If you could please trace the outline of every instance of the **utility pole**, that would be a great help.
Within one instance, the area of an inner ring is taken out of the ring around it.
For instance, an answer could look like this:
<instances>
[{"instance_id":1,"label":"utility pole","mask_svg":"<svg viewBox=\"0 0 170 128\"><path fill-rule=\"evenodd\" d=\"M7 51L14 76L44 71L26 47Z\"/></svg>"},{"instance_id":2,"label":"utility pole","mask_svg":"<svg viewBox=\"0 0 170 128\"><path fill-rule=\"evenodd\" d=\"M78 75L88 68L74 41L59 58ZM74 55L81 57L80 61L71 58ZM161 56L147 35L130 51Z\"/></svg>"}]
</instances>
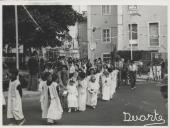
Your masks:
<instances>
[{"instance_id":1,"label":"utility pole","mask_svg":"<svg viewBox=\"0 0 170 128\"><path fill-rule=\"evenodd\" d=\"M15 5L15 26L16 30L15 28L16 32L16 67L19 71L19 55L18 42L18 18L17 9L17 5Z\"/></svg>"},{"instance_id":2,"label":"utility pole","mask_svg":"<svg viewBox=\"0 0 170 128\"><path fill-rule=\"evenodd\" d=\"M130 24L130 39L131 51L131 60L133 60L133 53L132 40L132 24Z\"/></svg>"}]
</instances>

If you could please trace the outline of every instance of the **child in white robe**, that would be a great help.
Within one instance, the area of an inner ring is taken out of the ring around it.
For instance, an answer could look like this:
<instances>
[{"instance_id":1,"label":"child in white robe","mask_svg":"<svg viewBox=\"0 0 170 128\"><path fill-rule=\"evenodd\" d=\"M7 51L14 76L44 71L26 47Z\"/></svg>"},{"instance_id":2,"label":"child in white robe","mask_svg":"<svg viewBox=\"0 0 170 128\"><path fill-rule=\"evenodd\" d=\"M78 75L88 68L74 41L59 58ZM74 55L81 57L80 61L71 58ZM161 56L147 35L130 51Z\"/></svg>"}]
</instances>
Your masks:
<instances>
[{"instance_id":1,"label":"child in white robe","mask_svg":"<svg viewBox=\"0 0 170 128\"><path fill-rule=\"evenodd\" d=\"M42 114L42 118L45 119L47 118L47 114L49 105L47 104L49 104L48 97L48 87L46 83L47 81L46 82L47 76L50 74L46 72L45 74L45 72L41 74L41 77L39 85L39 89L38 89L40 92L40 99Z\"/></svg>"},{"instance_id":2,"label":"child in white robe","mask_svg":"<svg viewBox=\"0 0 170 128\"><path fill-rule=\"evenodd\" d=\"M68 94L67 98L68 104L68 112L71 112L72 107L75 111L77 111L78 105L78 93L77 86L77 82L76 82L72 79L70 79L67 86L67 90Z\"/></svg>"},{"instance_id":3,"label":"child in white robe","mask_svg":"<svg viewBox=\"0 0 170 128\"><path fill-rule=\"evenodd\" d=\"M56 123L56 121L60 120L62 117L63 111L60 100L58 95L57 88L58 84L54 81L52 75L50 73L46 76L49 76L47 77L47 81L46 83L48 87L48 96L50 105L49 106L47 114L47 123L52 124Z\"/></svg>"},{"instance_id":4,"label":"child in white robe","mask_svg":"<svg viewBox=\"0 0 170 128\"><path fill-rule=\"evenodd\" d=\"M14 69L11 69L9 74L10 78L9 88L8 92L8 96L7 113L7 118L10 119L10 122L11 126L14 122L12 121L15 121L18 125L22 125L25 121L24 114L23 116L22 103L22 98L21 100L22 94L22 89L19 79L17 79L18 74L18 70L16 68L12 68Z\"/></svg>"},{"instance_id":5,"label":"child in white robe","mask_svg":"<svg viewBox=\"0 0 170 128\"><path fill-rule=\"evenodd\" d=\"M110 101L110 91L111 81L111 77L109 76L109 72L105 71L104 71L102 75L102 100L108 101L109 99Z\"/></svg>"},{"instance_id":6,"label":"child in white robe","mask_svg":"<svg viewBox=\"0 0 170 128\"><path fill-rule=\"evenodd\" d=\"M110 98L112 99L115 92L116 92L117 83L118 79L117 81L118 77L118 72L120 72L116 69L114 67L111 73L110 72L111 80L111 84L110 88L111 86L110 91Z\"/></svg>"},{"instance_id":7,"label":"child in white robe","mask_svg":"<svg viewBox=\"0 0 170 128\"><path fill-rule=\"evenodd\" d=\"M87 90L86 92L87 86L87 80L85 78L85 73L84 72L80 72L78 78L78 88L77 86L78 90L78 110L81 111L85 111L86 110L86 106L87 94Z\"/></svg>"},{"instance_id":8,"label":"child in white robe","mask_svg":"<svg viewBox=\"0 0 170 128\"><path fill-rule=\"evenodd\" d=\"M110 92L110 99L114 98L113 97L113 95L115 91L116 87L114 83L116 82L114 81L115 73L113 72L113 68L112 67L108 69L109 75L111 79Z\"/></svg>"},{"instance_id":9,"label":"child in white robe","mask_svg":"<svg viewBox=\"0 0 170 128\"><path fill-rule=\"evenodd\" d=\"M98 98L100 98L102 94L102 90L101 92L102 88L102 80L101 82L102 71L99 71L99 69L95 75L97 84L99 84L98 94Z\"/></svg>"},{"instance_id":10,"label":"child in white robe","mask_svg":"<svg viewBox=\"0 0 170 128\"><path fill-rule=\"evenodd\" d=\"M95 109L97 105L97 99L99 87L99 85L96 81L95 75L92 75L89 82L88 81L87 94L87 105L93 107L91 108Z\"/></svg>"}]
</instances>

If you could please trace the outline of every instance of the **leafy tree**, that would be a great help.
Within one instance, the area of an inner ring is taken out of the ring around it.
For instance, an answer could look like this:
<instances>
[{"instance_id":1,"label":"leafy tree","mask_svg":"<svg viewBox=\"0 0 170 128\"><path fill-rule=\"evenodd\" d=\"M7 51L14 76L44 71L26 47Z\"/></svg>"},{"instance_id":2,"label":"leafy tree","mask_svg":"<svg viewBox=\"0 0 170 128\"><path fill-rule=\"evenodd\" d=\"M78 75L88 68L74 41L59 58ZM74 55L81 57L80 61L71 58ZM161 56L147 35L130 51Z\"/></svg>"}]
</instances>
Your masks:
<instances>
[{"instance_id":1,"label":"leafy tree","mask_svg":"<svg viewBox=\"0 0 170 128\"><path fill-rule=\"evenodd\" d=\"M47 6L33 5L35 6L29 5L29 6L25 6L30 13L38 24L40 26L37 26L29 16L23 6L18 6L18 15L19 43L24 45L27 48L34 46L32 47L38 47L50 45L51 46L60 46L62 45L62 41L55 37L57 36L63 38L65 38L70 37L65 34L68 33L68 26L74 25L76 21L82 21L83 19L82 15L78 13L73 9L71 5L53 5ZM14 6L3 6L3 45L8 44L12 45L10 46L15 46L15 21Z\"/></svg>"}]
</instances>

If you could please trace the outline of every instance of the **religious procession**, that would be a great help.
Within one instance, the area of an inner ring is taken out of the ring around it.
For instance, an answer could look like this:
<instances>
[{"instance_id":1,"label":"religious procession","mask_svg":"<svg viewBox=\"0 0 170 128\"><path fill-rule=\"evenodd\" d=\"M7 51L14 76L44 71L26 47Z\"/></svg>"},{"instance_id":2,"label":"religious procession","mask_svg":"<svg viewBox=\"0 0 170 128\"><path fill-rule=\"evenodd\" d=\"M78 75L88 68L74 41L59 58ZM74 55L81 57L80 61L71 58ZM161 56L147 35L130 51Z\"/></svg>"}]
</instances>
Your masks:
<instances>
[{"instance_id":1,"label":"religious procession","mask_svg":"<svg viewBox=\"0 0 170 128\"><path fill-rule=\"evenodd\" d=\"M164 126L168 126L168 67L167 30L167 16L161 14L167 14L167 8L160 6L128 5L76 5L35 5L3 5L3 58L2 99L2 111L3 125L66 125L129 126L159 125ZM158 17L161 22L156 22ZM133 121L133 117L138 118Z\"/></svg>"}]
</instances>

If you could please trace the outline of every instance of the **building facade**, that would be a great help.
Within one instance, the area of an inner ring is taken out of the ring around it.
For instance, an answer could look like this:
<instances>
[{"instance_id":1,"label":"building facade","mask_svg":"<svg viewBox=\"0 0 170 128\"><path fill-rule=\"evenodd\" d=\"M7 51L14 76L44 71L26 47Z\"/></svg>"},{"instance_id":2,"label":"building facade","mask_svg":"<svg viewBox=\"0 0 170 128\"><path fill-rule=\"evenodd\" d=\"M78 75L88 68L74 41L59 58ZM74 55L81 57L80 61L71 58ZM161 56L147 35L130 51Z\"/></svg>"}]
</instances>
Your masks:
<instances>
[{"instance_id":1,"label":"building facade","mask_svg":"<svg viewBox=\"0 0 170 128\"><path fill-rule=\"evenodd\" d=\"M93 5L87 7L88 13L87 17L88 29L88 58L92 61L96 58L101 58L104 60L110 59L110 54L115 48L121 56L130 59L137 60L141 59L146 60L151 60L154 58L160 58L167 59L167 50L168 52L167 45L167 6L158 6L128 5Z\"/></svg>"},{"instance_id":2,"label":"building facade","mask_svg":"<svg viewBox=\"0 0 170 128\"><path fill-rule=\"evenodd\" d=\"M139 5L141 6L132 5L134 6L118 6L118 41L117 50L121 52L131 56L132 52L132 58L136 59L140 58L134 55L139 55L141 59L146 60L151 60L155 58L160 58L158 57L165 59L167 58L167 53L168 49L167 44L167 7L165 6L145 6ZM129 51L133 51L131 52L127 52ZM141 54L138 53L140 52ZM125 53L130 53L128 54Z\"/></svg>"},{"instance_id":3,"label":"building facade","mask_svg":"<svg viewBox=\"0 0 170 128\"><path fill-rule=\"evenodd\" d=\"M101 58L104 60L106 60L110 58L110 52L113 51L113 50L116 45L117 41L117 36L116 38L117 32L117 6L115 5L108 6L102 5L103 6L95 5L91 5L87 7L87 15L88 33L88 57L93 63L93 60L97 58Z\"/></svg>"},{"instance_id":4,"label":"building facade","mask_svg":"<svg viewBox=\"0 0 170 128\"><path fill-rule=\"evenodd\" d=\"M78 22L78 38L79 50L80 58L87 58L88 56L88 47L87 32L87 20L85 20L81 22Z\"/></svg>"}]
</instances>

